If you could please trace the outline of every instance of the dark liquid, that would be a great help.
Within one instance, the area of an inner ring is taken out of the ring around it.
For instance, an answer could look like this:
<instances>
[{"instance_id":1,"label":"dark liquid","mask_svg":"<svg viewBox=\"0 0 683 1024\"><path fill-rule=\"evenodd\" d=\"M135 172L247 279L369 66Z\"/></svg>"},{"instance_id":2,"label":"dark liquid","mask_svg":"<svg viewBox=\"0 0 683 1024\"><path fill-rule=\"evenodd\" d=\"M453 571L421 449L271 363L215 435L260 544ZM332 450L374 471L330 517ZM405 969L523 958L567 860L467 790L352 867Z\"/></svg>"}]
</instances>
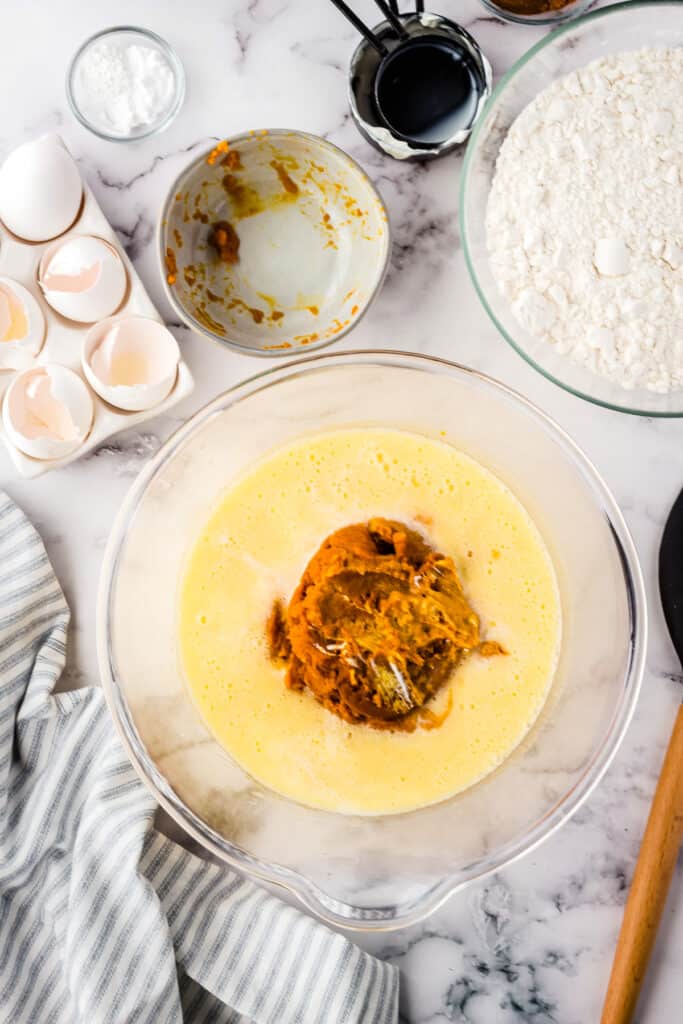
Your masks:
<instances>
[{"instance_id":1,"label":"dark liquid","mask_svg":"<svg viewBox=\"0 0 683 1024\"><path fill-rule=\"evenodd\" d=\"M441 143L451 138L457 131L470 127L474 119L483 85L479 69L468 52L439 38L422 37L402 44L387 57L379 69L376 84L376 100L382 117L396 133L408 139L426 143Z\"/></svg>"}]
</instances>

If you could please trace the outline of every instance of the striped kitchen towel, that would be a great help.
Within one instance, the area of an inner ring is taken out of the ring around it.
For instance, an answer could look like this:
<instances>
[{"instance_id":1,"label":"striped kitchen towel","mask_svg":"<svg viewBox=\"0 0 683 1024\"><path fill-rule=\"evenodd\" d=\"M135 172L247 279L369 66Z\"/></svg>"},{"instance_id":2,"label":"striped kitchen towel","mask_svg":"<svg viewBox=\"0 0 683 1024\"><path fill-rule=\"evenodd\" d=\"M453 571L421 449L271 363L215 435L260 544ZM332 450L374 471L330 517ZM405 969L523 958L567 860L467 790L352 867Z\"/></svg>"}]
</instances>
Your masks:
<instances>
[{"instance_id":1,"label":"striped kitchen towel","mask_svg":"<svg viewBox=\"0 0 683 1024\"><path fill-rule=\"evenodd\" d=\"M15 1024L133 1024L189 1022L280 1024L387 1024L397 1019L398 977L396 969L367 955L344 938L231 872L196 858L152 829L156 803L130 767L110 719L101 690L93 687L55 695L51 692L63 668L69 610L38 535L20 510L0 492L0 1021Z\"/></svg>"}]
</instances>

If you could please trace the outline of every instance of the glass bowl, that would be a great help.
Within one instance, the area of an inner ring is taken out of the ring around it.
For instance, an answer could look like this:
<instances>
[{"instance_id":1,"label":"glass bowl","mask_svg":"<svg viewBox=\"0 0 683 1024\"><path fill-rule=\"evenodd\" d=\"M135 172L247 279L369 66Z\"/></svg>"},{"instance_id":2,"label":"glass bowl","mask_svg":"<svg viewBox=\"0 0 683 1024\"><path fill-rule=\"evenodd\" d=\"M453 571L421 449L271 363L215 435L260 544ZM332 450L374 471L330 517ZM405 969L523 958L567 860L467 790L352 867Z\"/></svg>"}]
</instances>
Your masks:
<instances>
[{"instance_id":1,"label":"glass bowl","mask_svg":"<svg viewBox=\"0 0 683 1024\"><path fill-rule=\"evenodd\" d=\"M77 50L68 67L66 79L66 91L69 104L74 115L83 126L100 138L114 142L124 142L137 141L160 133L170 125L182 106L185 94L185 78L183 66L173 49L162 37L147 29L127 25L111 27L93 34ZM145 125L128 133L118 133L107 130L106 126L94 122L85 114L79 99L78 72L81 59L92 46L105 40L110 43L118 44L134 43L149 47L161 53L172 71L174 82L173 94L168 105L156 121L149 125Z\"/></svg>"},{"instance_id":2,"label":"glass bowl","mask_svg":"<svg viewBox=\"0 0 683 1024\"><path fill-rule=\"evenodd\" d=\"M674 47L683 45L683 4L676 0L648 0L609 6L584 16L563 26L531 48L502 79L494 91L472 135L466 152L461 182L460 211L461 232L466 261L475 287L487 312L503 336L524 359L549 379L575 395L599 405L627 413L649 416L683 417L683 389L661 395L645 389L628 390L574 362L570 357L556 352L554 346L533 337L517 321L508 302L500 292L490 268L486 241L485 214L499 150L517 116L538 94L557 79L607 54L658 46Z\"/></svg>"},{"instance_id":3,"label":"glass bowl","mask_svg":"<svg viewBox=\"0 0 683 1024\"><path fill-rule=\"evenodd\" d=\"M368 930L403 926L419 920L468 883L511 862L546 838L578 808L610 764L633 712L643 670L646 642L646 602L635 548L615 502L589 461L551 420L515 392L475 372L441 360L393 352L354 352L304 359L260 374L221 395L181 427L144 469L125 500L109 540L102 571L98 610L98 655L105 692L126 749L136 769L161 804L204 849L251 877L286 887L311 910L335 925ZM543 535L557 570L564 633L556 675L545 709L524 741L497 770L469 789L441 803L408 813L369 817L314 810L284 798L251 779L213 739L191 700L180 667L176 626L179 583L187 552L225 485L273 448L310 433L357 425L401 428L451 442L492 470L522 500Z\"/></svg>"}]
</instances>

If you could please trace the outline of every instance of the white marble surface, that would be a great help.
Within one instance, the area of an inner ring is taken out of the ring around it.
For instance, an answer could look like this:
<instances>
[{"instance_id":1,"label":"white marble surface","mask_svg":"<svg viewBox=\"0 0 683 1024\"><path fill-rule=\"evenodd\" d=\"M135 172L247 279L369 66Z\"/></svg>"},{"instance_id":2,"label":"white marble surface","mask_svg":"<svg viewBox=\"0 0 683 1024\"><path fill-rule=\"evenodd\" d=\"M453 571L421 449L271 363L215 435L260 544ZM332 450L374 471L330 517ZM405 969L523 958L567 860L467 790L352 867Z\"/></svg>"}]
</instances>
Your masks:
<instances>
[{"instance_id":1,"label":"white marble surface","mask_svg":"<svg viewBox=\"0 0 683 1024\"><path fill-rule=\"evenodd\" d=\"M458 155L428 166L397 164L381 157L361 139L347 113L345 71L355 39L352 29L325 0L164 0L119 0L115 10L81 0L23 3L3 4L0 153L46 130L60 130L160 308L165 311L152 240L155 221L167 185L192 152L214 137L260 127L297 127L325 135L356 157L374 179L387 202L395 238L391 270L382 294L362 324L336 348L395 347L442 355L487 371L523 392L561 423L593 459L620 502L639 548L650 598L651 645L642 699L621 751L602 785L571 823L527 859L459 896L418 928L361 941L396 962L403 972L402 1018L419 1024L453 1021L468 1024L586 1024L597 1020L628 885L656 776L681 691L681 673L664 628L656 588L656 550L665 514L683 481L683 422L631 418L594 408L558 390L525 365L497 335L478 302L464 266L457 226ZM0 484L22 505L42 533L73 610L73 629L67 685L95 681L94 603L101 554L116 510L133 477L174 426L222 389L264 367L262 362L229 354L173 324L197 380L197 392L169 415L152 421L145 430L122 435L73 466L33 482L17 480L5 452L0 453ZM84 36L115 21L149 26L175 45L188 71L188 100L174 125L158 138L128 146L100 142L75 123L68 110L62 84L67 61ZM674 885L638 1017L641 1024L679 1021L683 987L683 879L680 873ZM466 25L486 50L499 75L541 32L500 23L473 0L439 0L438 9ZM357 0L358 8L371 15L371 0Z\"/></svg>"}]
</instances>

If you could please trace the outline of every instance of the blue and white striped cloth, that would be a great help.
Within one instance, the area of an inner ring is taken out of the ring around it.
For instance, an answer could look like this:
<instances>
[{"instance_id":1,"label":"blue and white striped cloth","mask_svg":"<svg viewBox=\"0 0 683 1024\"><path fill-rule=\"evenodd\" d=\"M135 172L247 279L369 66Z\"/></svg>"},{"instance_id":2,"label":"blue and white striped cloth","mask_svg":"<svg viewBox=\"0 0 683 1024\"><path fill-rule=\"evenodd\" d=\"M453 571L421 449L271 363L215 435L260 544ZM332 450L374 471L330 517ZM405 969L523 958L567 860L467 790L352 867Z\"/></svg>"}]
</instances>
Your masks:
<instances>
[{"instance_id":1,"label":"blue and white striped cloth","mask_svg":"<svg viewBox=\"0 0 683 1024\"><path fill-rule=\"evenodd\" d=\"M51 694L64 665L69 610L38 535L20 510L0 491L0 1021L15 1024L175 1024L179 1022L229 1024L390 1024L398 1015L398 973L333 932L235 874L193 856L153 830L154 800L137 778L120 745L99 688Z\"/></svg>"}]
</instances>

